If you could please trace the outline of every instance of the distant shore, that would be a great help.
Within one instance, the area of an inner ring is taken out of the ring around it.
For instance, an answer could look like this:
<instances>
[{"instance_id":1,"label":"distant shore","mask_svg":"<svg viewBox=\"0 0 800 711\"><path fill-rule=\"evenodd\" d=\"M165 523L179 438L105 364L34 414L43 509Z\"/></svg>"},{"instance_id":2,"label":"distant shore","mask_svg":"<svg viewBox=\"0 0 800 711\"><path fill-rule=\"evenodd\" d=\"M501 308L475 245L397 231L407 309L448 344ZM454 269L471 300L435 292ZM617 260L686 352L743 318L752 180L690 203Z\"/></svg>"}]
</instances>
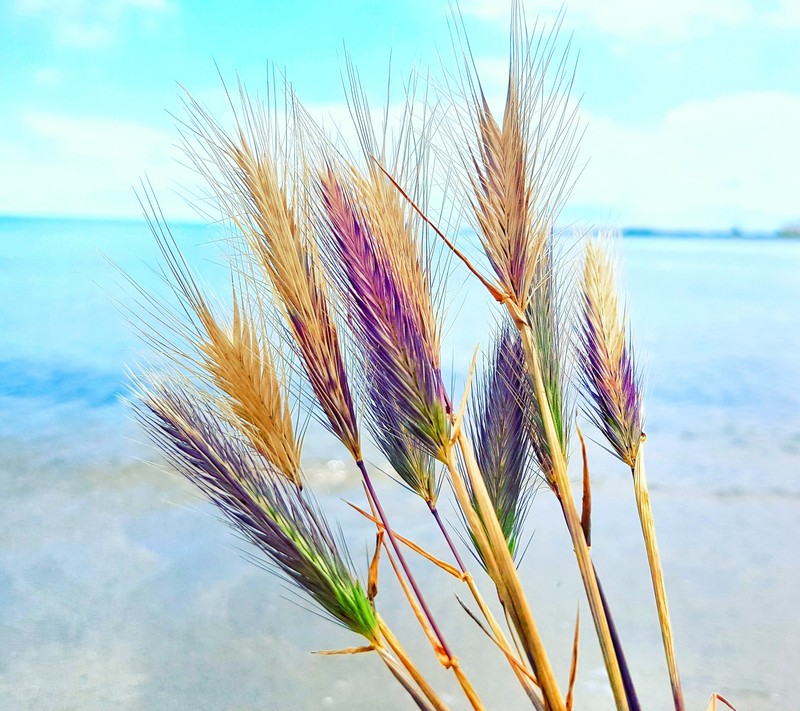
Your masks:
<instances>
[{"instance_id":1,"label":"distant shore","mask_svg":"<svg viewBox=\"0 0 800 711\"><path fill-rule=\"evenodd\" d=\"M800 237L800 231L794 231L790 229L784 229L776 231L755 231L732 228L727 230L671 229L666 229L642 227L629 227L620 230L624 237L658 237L700 239L706 238L717 239L771 239L792 237L796 238Z\"/></svg>"},{"instance_id":2,"label":"distant shore","mask_svg":"<svg viewBox=\"0 0 800 711\"><path fill-rule=\"evenodd\" d=\"M774 230L759 230L736 228L738 227L705 229L699 228L673 228L638 226L619 227L618 232L625 237L652 237L702 239L706 238L717 239L773 239L800 238L800 225L790 224ZM146 228L146 223L143 217L131 216L77 216L0 214L0 222L12 223L17 222L85 223L96 225L104 224L115 225L140 225ZM167 218L167 223L173 228L204 229L209 226L203 221L180 218L173 219Z\"/></svg>"}]
</instances>

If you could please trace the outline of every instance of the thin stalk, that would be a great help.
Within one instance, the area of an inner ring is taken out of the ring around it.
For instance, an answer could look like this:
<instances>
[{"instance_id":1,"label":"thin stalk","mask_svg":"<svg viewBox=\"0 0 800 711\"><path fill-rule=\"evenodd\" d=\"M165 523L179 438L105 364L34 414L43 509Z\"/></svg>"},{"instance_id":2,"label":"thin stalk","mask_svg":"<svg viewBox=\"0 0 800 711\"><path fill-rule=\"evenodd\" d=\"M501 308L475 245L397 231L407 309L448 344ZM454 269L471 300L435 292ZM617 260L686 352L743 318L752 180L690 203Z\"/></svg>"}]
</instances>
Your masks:
<instances>
[{"instance_id":1,"label":"thin stalk","mask_svg":"<svg viewBox=\"0 0 800 711\"><path fill-rule=\"evenodd\" d=\"M591 558L580 517L575 504L568 475L566 460L557 434L544 384L539 360L530 326L520 317L519 308L509 300L506 305L519 328L543 423L553 466L553 476L552 487L560 504L571 539L601 648L612 691L618 711L630 711L620 669Z\"/></svg>"},{"instance_id":2,"label":"thin stalk","mask_svg":"<svg viewBox=\"0 0 800 711\"><path fill-rule=\"evenodd\" d=\"M388 525L387 518L379 501L365 466L361 459L357 463L362 473L369 497L389 539L398 561L417 599L417 603L411 596L405 581L401 576L391 555L389 557L391 563L418 619L420 609L427 620L431 631L436 639L431 641L440 646L436 650L440 661L445 667L452 670L467 697L475 711L484 711L485 707L482 704L475 690L461 668L458 659L449 650L406 561L393 530ZM425 627L424 620L420 619L421 624Z\"/></svg>"},{"instance_id":3,"label":"thin stalk","mask_svg":"<svg viewBox=\"0 0 800 711\"><path fill-rule=\"evenodd\" d=\"M387 650L381 647L376 647L375 650L395 678L412 698L420 711L446 711L446 706L438 707L431 703L421 692L414 683L414 681L398 662Z\"/></svg>"},{"instance_id":4,"label":"thin stalk","mask_svg":"<svg viewBox=\"0 0 800 711\"><path fill-rule=\"evenodd\" d=\"M685 706L675 653L662 569L657 545L654 520L646 479L643 451L643 445L640 445L632 472L637 506L647 553L663 642L668 668L675 710L684 711Z\"/></svg>"},{"instance_id":5,"label":"thin stalk","mask_svg":"<svg viewBox=\"0 0 800 711\"><path fill-rule=\"evenodd\" d=\"M448 711L448 707L444 703L419 670L406 652L399 641L388 626L379 615L377 617L379 630L384 640L389 647L399 660L399 661L425 696L427 700L435 711Z\"/></svg>"},{"instance_id":6,"label":"thin stalk","mask_svg":"<svg viewBox=\"0 0 800 711\"><path fill-rule=\"evenodd\" d=\"M629 705L631 711L640 711L640 706L630 671L613 617L598 574L595 567L595 574L602 603L609 624L609 628L616 655L620 665L620 669ZM591 485L585 441L580 428L575 425L581 446L583 466L583 495L581 517L581 522L587 544L590 549L592 544L591 537Z\"/></svg>"},{"instance_id":7,"label":"thin stalk","mask_svg":"<svg viewBox=\"0 0 800 711\"><path fill-rule=\"evenodd\" d=\"M456 462L455 448L451 445L448 449L446 461L456 497L463 511L469 527L474 537L476 545L486 564L487 571L492 580L496 582L499 576L494 554L488 540L486 531L472 505L469 493L458 469Z\"/></svg>"},{"instance_id":8,"label":"thin stalk","mask_svg":"<svg viewBox=\"0 0 800 711\"><path fill-rule=\"evenodd\" d=\"M598 588L603 606L608 622L610 632L616 655L620 665L620 669L627 699L629 704L630 711L641 711L640 705L627 662L621 643L616 626L601 583L595 568L595 575L597 579Z\"/></svg>"},{"instance_id":9,"label":"thin stalk","mask_svg":"<svg viewBox=\"0 0 800 711\"><path fill-rule=\"evenodd\" d=\"M458 659L454 657L447 657L437 651L439 660L445 668L452 670L475 711L485 711L483 706L470 682L461 669ZM425 620L418 603L414 598L405 579L404 579L390 550L387 547L387 556L403 591L414 613L430 640L436 645L433 632Z\"/></svg>"},{"instance_id":10,"label":"thin stalk","mask_svg":"<svg viewBox=\"0 0 800 711\"><path fill-rule=\"evenodd\" d=\"M492 632L496 636L494 640L506 657L525 692L536 711L545 711L544 701L531 673L525 666L512 649L497 622L475 584L471 575L467 571L464 575L464 579L481 611L488 623Z\"/></svg>"},{"instance_id":11,"label":"thin stalk","mask_svg":"<svg viewBox=\"0 0 800 711\"><path fill-rule=\"evenodd\" d=\"M428 505L431 512L450 549L462 573L467 573L467 569L456 548L440 516L437 508L432 502L428 502Z\"/></svg>"},{"instance_id":12,"label":"thin stalk","mask_svg":"<svg viewBox=\"0 0 800 711\"><path fill-rule=\"evenodd\" d=\"M526 657L522 650L521 641L517 632L513 625L513 621L511 619L507 608L503 605L503 612L507 627L508 627L511 634L514 645L520 657Z\"/></svg>"},{"instance_id":13,"label":"thin stalk","mask_svg":"<svg viewBox=\"0 0 800 711\"><path fill-rule=\"evenodd\" d=\"M491 630L490 638L503 653L537 711L544 711L543 702L534 676L521 660L524 656L519 651L519 646L515 639L517 654L512 650L503 631L482 596L470 572L464 568L460 569L440 560L401 535L395 532L396 539L443 570L466 584ZM403 578L399 577L399 581L413 609L417 612L417 616L432 639L433 633L422 618L424 616ZM349 504L356 510L377 525L381 522L374 513L370 515L354 505ZM402 575L390 552L389 559L397 575ZM441 526L444 523L439 519Z\"/></svg>"},{"instance_id":14,"label":"thin stalk","mask_svg":"<svg viewBox=\"0 0 800 711\"><path fill-rule=\"evenodd\" d=\"M501 601L508 610L514 625L522 641L526 654L542 690L546 706L553 711L565 711L566 707L520 580L482 476L470 442L461 428L457 426L455 434L473 490L480 514L479 520L472 507L472 503L456 467L454 449L450 447L448 453L448 463L459 503L469 519L471 510L491 556L491 562L484 556L490 575L496 584Z\"/></svg>"},{"instance_id":15,"label":"thin stalk","mask_svg":"<svg viewBox=\"0 0 800 711\"><path fill-rule=\"evenodd\" d=\"M514 672L537 711L543 711L542 701L531 680L528 671L517 658L507 641L504 633L482 596L459 554L435 506L429 502L429 507L461 571L461 578L468 587L476 603L495 637L495 641L508 660Z\"/></svg>"},{"instance_id":16,"label":"thin stalk","mask_svg":"<svg viewBox=\"0 0 800 711\"><path fill-rule=\"evenodd\" d=\"M449 660L454 658L438 626L407 563L399 544L396 539L387 517L378 498L363 460L359 459L356 463L362 474L369 496L373 503L400 565L410 585L429 624L435 635L443 653Z\"/></svg>"},{"instance_id":17,"label":"thin stalk","mask_svg":"<svg viewBox=\"0 0 800 711\"><path fill-rule=\"evenodd\" d=\"M480 700L475 690L467 678L459 664L455 663L452 668L454 673L472 706L475 711L486 711L486 708Z\"/></svg>"},{"instance_id":18,"label":"thin stalk","mask_svg":"<svg viewBox=\"0 0 800 711\"><path fill-rule=\"evenodd\" d=\"M395 179L374 156L370 156L383 173L402 196L412 207L428 226L432 228L436 235L442 239L446 245L460 260L467 268L482 284L499 303L503 303L505 297L501 291L481 274L479 270L474 267L469 260L456 246L421 209L417 205L408 194L398 183Z\"/></svg>"}]
</instances>

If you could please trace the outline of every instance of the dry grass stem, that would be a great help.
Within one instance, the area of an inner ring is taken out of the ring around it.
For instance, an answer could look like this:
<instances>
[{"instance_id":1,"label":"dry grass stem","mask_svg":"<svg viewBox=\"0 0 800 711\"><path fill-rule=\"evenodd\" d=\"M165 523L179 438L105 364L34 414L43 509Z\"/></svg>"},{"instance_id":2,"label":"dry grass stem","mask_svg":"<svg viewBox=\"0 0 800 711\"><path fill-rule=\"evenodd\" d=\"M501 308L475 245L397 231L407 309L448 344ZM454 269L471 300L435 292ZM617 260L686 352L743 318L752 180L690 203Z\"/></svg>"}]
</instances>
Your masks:
<instances>
[{"instance_id":1,"label":"dry grass stem","mask_svg":"<svg viewBox=\"0 0 800 711\"><path fill-rule=\"evenodd\" d=\"M672 690L674 707L678 711L684 711L685 705L675 651L670 617L662 568L656 539L655 526L646 479L643 450L640 446L633 469L634 491L645 544L654 592L664 648Z\"/></svg>"},{"instance_id":2,"label":"dry grass stem","mask_svg":"<svg viewBox=\"0 0 800 711\"><path fill-rule=\"evenodd\" d=\"M542 259L548 260L547 244L564 195L569 192L577 129L574 112L562 93L571 81L566 70L566 54L547 72L556 53L553 34L534 44L529 39L520 7L514 4L509 80L502 124L495 119L469 60L465 60L468 87L463 93L471 100L472 120L463 125L467 146L473 146L463 162L473 194L472 201L482 245L504 293L503 301L514 323L519 327L538 408L538 419L541 429L541 445L549 461L541 462L561 505L573 545L600 642L617 708L628 709L624 686L586 541L572 496L567 470L563 420L560 416L563 394L551 380L552 349L545 348L535 309L532 318L529 307L537 289L549 288L550 274L542 273ZM555 79L550 86L546 83L550 75Z\"/></svg>"},{"instance_id":3,"label":"dry grass stem","mask_svg":"<svg viewBox=\"0 0 800 711\"><path fill-rule=\"evenodd\" d=\"M541 686L545 702L554 711L564 711L564 702L531 610L520 581L504 535L473 452L471 444L463 431L458 429L457 440L477 506L474 510L468 490L464 484L452 452L448 460L455 493L464 512L490 576L495 583L502 603L510 616L538 682Z\"/></svg>"},{"instance_id":4,"label":"dry grass stem","mask_svg":"<svg viewBox=\"0 0 800 711\"><path fill-rule=\"evenodd\" d=\"M568 685L568 689L566 697L566 707L567 711L572 711L574 699L574 690L577 676L579 644L580 624L580 609L576 616L576 620L572 648L572 652Z\"/></svg>"}]
</instances>

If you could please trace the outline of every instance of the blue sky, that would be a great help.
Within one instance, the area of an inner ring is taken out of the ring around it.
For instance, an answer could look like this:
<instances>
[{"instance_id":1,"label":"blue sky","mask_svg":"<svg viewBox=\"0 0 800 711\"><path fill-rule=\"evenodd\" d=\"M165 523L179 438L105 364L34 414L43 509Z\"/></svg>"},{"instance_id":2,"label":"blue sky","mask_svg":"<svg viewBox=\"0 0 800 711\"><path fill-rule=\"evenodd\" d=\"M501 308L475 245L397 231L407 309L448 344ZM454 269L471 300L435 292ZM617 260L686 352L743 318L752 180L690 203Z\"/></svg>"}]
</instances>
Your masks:
<instances>
[{"instance_id":1,"label":"blue sky","mask_svg":"<svg viewBox=\"0 0 800 711\"><path fill-rule=\"evenodd\" d=\"M343 115L340 75L343 42L359 67L366 87L378 99L385 87L390 50L396 70L439 65L438 52L449 62L448 3L435 0L266 2L193 2L186 0L4 0L0 12L0 214L136 216L140 213L131 188L145 172L152 178L168 216L179 219L195 215L173 190L193 179L177 161L175 121L169 112L179 112L178 82L216 111L224 106L215 61L228 81L238 72L253 88L262 84L269 60L284 68L303 100L317 114ZM580 53L576 89L586 130L581 156L588 161L565 214L597 225L769 229L800 219L800 0L603 0L574 0L566 5L565 30ZM465 0L461 6L482 76L491 93L502 93L509 7L500 0ZM528 16L555 17L562 0L527 2Z\"/></svg>"}]
</instances>

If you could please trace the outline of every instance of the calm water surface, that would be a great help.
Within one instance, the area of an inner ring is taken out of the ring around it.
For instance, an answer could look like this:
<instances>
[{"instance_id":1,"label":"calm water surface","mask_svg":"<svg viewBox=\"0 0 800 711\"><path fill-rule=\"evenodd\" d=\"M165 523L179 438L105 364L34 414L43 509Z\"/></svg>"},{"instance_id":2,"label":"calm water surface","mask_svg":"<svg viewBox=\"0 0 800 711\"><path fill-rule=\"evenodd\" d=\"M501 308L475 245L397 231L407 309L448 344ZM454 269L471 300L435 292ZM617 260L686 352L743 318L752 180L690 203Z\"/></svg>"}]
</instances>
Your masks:
<instances>
[{"instance_id":1,"label":"calm water surface","mask_svg":"<svg viewBox=\"0 0 800 711\"><path fill-rule=\"evenodd\" d=\"M117 399L124 389L124 368L144 355L124 315L130 300L112 260L149 288L163 289L152 270L157 254L146 227L135 223L1 219L0 235L0 709L60 710L369 709L380 694L383 709L405 709L410 705L369 655L354 658L310 656L309 651L353 645L348 634L292 604L294 593L243 558L241 544L183 482L142 461L156 459ZM636 340L648 373L647 423L649 472L682 670L690 708L703 710L710 691L720 691L742 710L800 709L800 614L795 603L800 583L800 365L800 241L663 238L625 239L622 250ZM595 558L614 609L645 709L668 709L668 687L628 476L596 446L589 455L595 480ZM566 535L553 501L543 492L534 502L529 528L533 538L520 568L558 673L565 686L575 611L581 596ZM453 601L455 586L422 565L418 570L465 666L491 709L525 708L503 666ZM373 535L340 501L360 499L357 481L338 447L313 426L306 437L306 469L324 507L341 521L357 563L365 561ZM460 290L443 357L459 383L490 309L477 292ZM585 609L577 708L611 709L602 664ZM224 293L225 279L214 231L185 225L174 230L177 239L210 284ZM418 503L387 479L380 483L397 528L439 551ZM387 584L378 599L400 630L407 624L395 591ZM424 642L410 624L403 634L416 658L428 660ZM454 709L466 708L449 679L434 670ZM458 526L449 503L442 508Z\"/></svg>"}]
</instances>

